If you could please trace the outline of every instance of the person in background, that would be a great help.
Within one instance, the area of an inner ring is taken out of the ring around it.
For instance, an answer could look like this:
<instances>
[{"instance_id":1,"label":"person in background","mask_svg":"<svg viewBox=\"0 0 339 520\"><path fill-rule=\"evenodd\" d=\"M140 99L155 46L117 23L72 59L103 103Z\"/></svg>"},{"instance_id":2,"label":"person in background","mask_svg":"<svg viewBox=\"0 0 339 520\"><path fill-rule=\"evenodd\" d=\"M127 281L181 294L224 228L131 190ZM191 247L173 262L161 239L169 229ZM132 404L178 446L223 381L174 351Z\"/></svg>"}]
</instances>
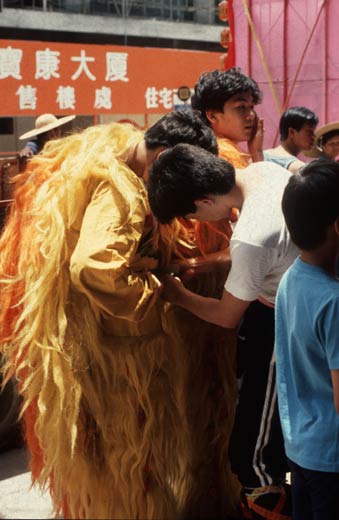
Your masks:
<instances>
[{"instance_id":1,"label":"person in background","mask_svg":"<svg viewBox=\"0 0 339 520\"><path fill-rule=\"evenodd\" d=\"M230 162L237 168L244 168L252 162L263 160L262 150L263 146L263 120L258 118L255 111L255 107L261 100L262 95L256 82L251 78L247 76L238 68L232 68L225 71L216 70L204 73L200 77L194 88L194 93L192 97L192 107L200 111L203 117L217 136L219 151L219 156ZM247 150L243 150L239 143L247 142Z\"/></svg>"},{"instance_id":2,"label":"person in background","mask_svg":"<svg viewBox=\"0 0 339 520\"><path fill-rule=\"evenodd\" d=\"M312 149L305 153L308 157L316 158L322 160L331 160L335 161L339 155L339 122L332 122L318 129L315 133L315 141Z\"/></svg>"},{"instance_id":3,"label":"person in background","mask_svg":"<svg viewBox=\"0 0 339 520\"><path fill-rule=\"evenodd\" d=\"M172 276L164 276L162 297L204 320L226 328L235 329L241 324L238 336L238 367L239 397L230 447L230 455L232 468L242 485L242 509L246 518L273 518L279 514L279 520L290 518L289 488L285 481L287 467L276 399L275 368L272 358L274 345L274 306L277 287L282 275L293 262L298 253L296 246L291 243L281 210L282 195L291 173L277 164L266 162L253 163L244 169L236 169L228 162L194 146L181 144L164 152L151 168L148 183L148 192L151 209L160 222L166 223L179 216L200 221L212 222L229 219L233 207L240 211L230 243L231 268L220 299L194 294L179 280Z\"/></svg>"},{"instance_id":4,"label":"person in background","mask_svg":"<svg viewBox=\"0 0 339 520\"><path fill-rule=\"evenodd\" d=\"M297 158L299 154L311 150L315 140L315 130L318 123L318 118L314 112L305 107L299 106L288 108L282 115L279 122L280 138L280 144L276 147L264 151L264 159L281 165L292 173L295 173L306 163Z\"/></svg>"},{"instance_id":5,"label":"person in background","mask_svg":"<svg viewBox=\"0 0 339 520\"><path fill-rule=\"evenodd\" d=\"M52 139L61 138L62 132L61 126L66 124L73 120L76 116L74 115L66 116L58 119L53 114L47 113L37 117L35 121L35 128L21 135L19 138L21 140L30 139L19 153L19 158L29 158L36 154L40 153L45 143Z\"/></svg>"},{"instance_id":6,"label":"person in background","mask_svg":"<svg viewBox=\"0 0 339 520\"><path fill-rule=\"evenodd\" d=\"M338 322L339 310L339 284L336 278L336 266L339 250L339 164L333 161L323 160L310 163L288 181L282 200L282 208L291 239L300 250L300 255L282 278L278 288L276 308L276 354L278 399L286 452L290 463L293 503L293 520L337 520L339 516L339 330Z\"/></svg>"},{"instance_id":7,"label":"person in background","mask_svg":"<svg viewBox=\"0 0 339 520\"><path fill-rule=\"evenodd\" d=\"M262 159L263 136L263 120L259 121L254 108L261 100L261 93L256 82L247 76L237 67L224 71L216 70L202 74L195 85L192 100L192 107L200 112L203 118L217 136L219 156L232 163L234 167L244 168L254 161ZM225 423L224 436L218 435L218 443L212 439L214 435L212 427L208 436L211 440L209 444L216 447L213 463L216 470L212 472L214 482L213 487L219 491L215 494L219 495L226 482L230 483L227 487L230 495L231 483L235 491L234 496L240 496L241 487L235 475L231 472L229 460L225 457L222 461L218 454L223 453L227 454L232 430L237 399L236 368L236 359L237 353L236 342L230 342L230 332L236 336L236 331L229 331L220 328L211 351L217 353L214 364L213 372L209 369L217 392L223 392L224 404L219 401L219 407L226 406L228 410L228 419ZM230 219L217 222L203 222L180 219L175 220L185 226L193 226L199 243L205 251L209 250L209 242L215 242L213 251L220 260L225 256L221 249L227 245L226 253L229 260L229 242L232 232L230 221L235 222L238 214L234 209ZM220 297L228 273L219 273L220 294L215 293L214 297ZM211 338L215 337L215 331L218 327L208 324L211 329ZM204 406L209 414L211 410L210 403L205 399ZM221 516L225 513L221 510L213 512L215 516ZM227 345L223 354L219 352L222 345ZM206 389L201 393L208 396L212 393ZM216 410L213 416L217 417L221 413ZM247 144L247 149L240 148L243 143ZM194 472L200 471L195 467ZM224 360L223 367L220 360Z\"/></svg>"}]
</instances>

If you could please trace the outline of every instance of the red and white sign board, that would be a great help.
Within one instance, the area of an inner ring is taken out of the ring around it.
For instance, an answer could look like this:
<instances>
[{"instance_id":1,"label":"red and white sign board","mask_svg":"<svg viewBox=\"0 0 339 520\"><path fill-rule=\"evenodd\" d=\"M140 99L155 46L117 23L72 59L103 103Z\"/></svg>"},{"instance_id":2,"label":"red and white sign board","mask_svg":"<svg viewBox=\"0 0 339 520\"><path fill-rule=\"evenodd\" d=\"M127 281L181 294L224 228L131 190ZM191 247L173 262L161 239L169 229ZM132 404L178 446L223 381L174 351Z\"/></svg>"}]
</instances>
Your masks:
<instances>
[{"instance_id":1,"label":"red and white sign board","mask_svg":"<svg viewBox=\"0 0 339 520\"><path fill-rule=\"evenodd\" d=\"M124 113L162 113L173 109L174 105L181 104L176 95L178 88L183 85L192 88L202 72L220 68L220 54L212 52L120 46L9 40L0 40L0 116L35 115L48 112L58 115L74 114L78 115Z\"/></svg>"}]
</instances>

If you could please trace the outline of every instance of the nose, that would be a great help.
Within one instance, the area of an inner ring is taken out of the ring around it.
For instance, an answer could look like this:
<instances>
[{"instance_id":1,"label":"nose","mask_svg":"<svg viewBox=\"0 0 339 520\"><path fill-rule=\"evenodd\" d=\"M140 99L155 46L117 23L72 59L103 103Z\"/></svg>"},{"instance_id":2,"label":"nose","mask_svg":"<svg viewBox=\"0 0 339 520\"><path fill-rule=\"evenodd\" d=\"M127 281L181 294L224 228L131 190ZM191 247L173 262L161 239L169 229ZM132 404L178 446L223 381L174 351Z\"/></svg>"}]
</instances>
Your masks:
<instances>
[{"instance_id":1,"label":"nose","mask_svg":"<svg viewBox=\"0 0 339 520\"><path fill-rule=\"evenodd\" d=\"M255 111L253 107L248 107L248 109L246 111L246 118L249 119L254 119L256 114L255 115Z\"/></svg>"}]
</instances>

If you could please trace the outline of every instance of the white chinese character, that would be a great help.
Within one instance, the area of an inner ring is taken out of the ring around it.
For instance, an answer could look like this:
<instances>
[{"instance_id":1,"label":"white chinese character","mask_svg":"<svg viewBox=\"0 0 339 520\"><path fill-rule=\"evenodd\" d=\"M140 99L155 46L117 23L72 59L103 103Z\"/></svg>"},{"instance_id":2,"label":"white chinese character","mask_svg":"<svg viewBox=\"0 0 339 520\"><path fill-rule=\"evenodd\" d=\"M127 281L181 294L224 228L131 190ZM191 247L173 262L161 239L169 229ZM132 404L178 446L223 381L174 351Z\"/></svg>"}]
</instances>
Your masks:
<instances>
[{"instance_id":1,"label":"white chinese character","mask_svg":"<svg viewBox=\"0 0 339 520\"><path fill-rule=\"evenodd\" d=\"M156 88L154 87L148 87L146 90L145 96L146 100L146 108L155 108L159 107L158 98L158 92Z\"/></svg>"},{"instance_id":2,"label":"white chinese character","mask_svg":"<svg viewBox=\"0 0 339 520\"><path fill-rule=\"evenodd\" d=\"M95 97L94 108L101 108L110 109L112 108L111 95L111 89L107 87L103 87L100 89L96 89L95 92Z\"/></svg>"},{"instance_id":3,"label":"white chinese character","mask_svg":"<svg viewBox=\"0 0 339 520\"><path fill-rule=\"evenodd\" d=\"M167 109L171 109L173 106L173 90L171 89L164 88L159 91L159 102Z\"/></svg>"},{"instance_id":4,"label":"white chinese character","mask_svg":"<svg viewBox=\"0 0 339 520\"><path fill-rule=\"evenodd\" d=\"M117 81L119 80L124 82L128 82L130 80L126 77L127 73L127 63L128 53L110 52L106 52L106 74L105 81Z\"/></svg>"},{"instance_id":5,"label":"white chinese character","mask_svg":"<svg viewBox=\"0 0 339 520\"><path fill-rule=\"evenodd\" d=\"M36 70L35 77L36 79L40 78L48 80L52 77L59 78L60 76L58 72L60 59L59 59L60 51L51 51L48 47L43 51L36 51Z\"/></svg>"},{"instance_id":6,"label":"white chinese character","mask_svg":"<svg viewBox=\"0 0 339 520\"><path fill-rule=\"evenodd\" d=\"M57 103L59 104L59 108L62 109L75 109L75 92L73 87L69 86L60 86L57 90Z\"/></svg>"},{"instance_id":7,"label":"white chinese character","mask_svg":"<svg viewBox=\"0 0 339 520\"><path fill-rule=\"evenodd\" d=\"M22 79L20 72L20 66L23 53L22 49L12 49L10 46L5 49L0 49L0 79L3 79L7 77L11 76L16 79Z\"/></svg>"},{"instance_id":8,"label":"white chinese character","mask_svg":"<svg viewBox=\"0 0 339 520\"><path fill-rule=\"evenodd\" d=\"M95 81L96 77L92 74L88 68L87 63L88 62L94 62L96 58L92 57L87 57L85 53L85 50L81 50L80 55L80 57L71 57L71 61L78 62L79 62L79 66L77 70L72 76L72 80L73 80L77 79L80 75L83 70L87 76L90 80Z\"/></svg>"},{"instance_id":9,"label":"white chinese character","mask_svg":"<svg viewBox=\"0 0 339 520\"><path fill-rule=\"evenodd\" d=\"M32 110L36 109L36 105L37 99L36 95L37 89L32 87L33 86L29 85L25 86L21 85L15 94L19 96L19 105L20 109L24 110L25 109L32 109Z\"/></svg>"}]
</instances>

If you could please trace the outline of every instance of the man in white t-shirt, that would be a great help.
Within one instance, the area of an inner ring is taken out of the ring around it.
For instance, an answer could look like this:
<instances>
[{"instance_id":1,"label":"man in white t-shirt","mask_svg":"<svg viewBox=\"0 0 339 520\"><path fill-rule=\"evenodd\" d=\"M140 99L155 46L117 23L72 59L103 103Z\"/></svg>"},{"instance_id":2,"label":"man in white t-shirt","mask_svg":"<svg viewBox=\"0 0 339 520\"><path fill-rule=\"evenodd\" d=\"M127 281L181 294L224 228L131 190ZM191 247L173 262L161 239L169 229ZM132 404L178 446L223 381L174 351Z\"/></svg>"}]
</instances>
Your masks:
<instances>
[{"instance_id":1,"label":"man in white t-shirt","mask_svg":"<svg viewBox=\"0 0 339 520\"><path fill-rule=\"evenodd\" d=\"M267 512L274 509L281 519L290 518L290 513L285 483L286 464L276 400L275 369L272 359L274 343L274 306L277 287L282 276L298 255L297 247L291 242L281 209L281 201L284 190L291 174L285 169L273 163L265 162L255 163L244 169L235 170L231 164L196 147L188 145L179 145L162 154L151 169L148 182L149 201L153 212L160 222L167 223L177 216L204 221L216 221L230 217L232 208L238 209L240 213L231 239L230 250L232 264L221 300L208 298L190 292L177 278L167 276L164 280L163 296L169 301L185 308L202 319L227 328L239 327L238 374L240 384L239 399L230 449L232 467L243 487L243 511L250 510L256 514L255 518L264 518ZM202 271L201 265L195 272Z\"/></svg>"}]
</instances>

